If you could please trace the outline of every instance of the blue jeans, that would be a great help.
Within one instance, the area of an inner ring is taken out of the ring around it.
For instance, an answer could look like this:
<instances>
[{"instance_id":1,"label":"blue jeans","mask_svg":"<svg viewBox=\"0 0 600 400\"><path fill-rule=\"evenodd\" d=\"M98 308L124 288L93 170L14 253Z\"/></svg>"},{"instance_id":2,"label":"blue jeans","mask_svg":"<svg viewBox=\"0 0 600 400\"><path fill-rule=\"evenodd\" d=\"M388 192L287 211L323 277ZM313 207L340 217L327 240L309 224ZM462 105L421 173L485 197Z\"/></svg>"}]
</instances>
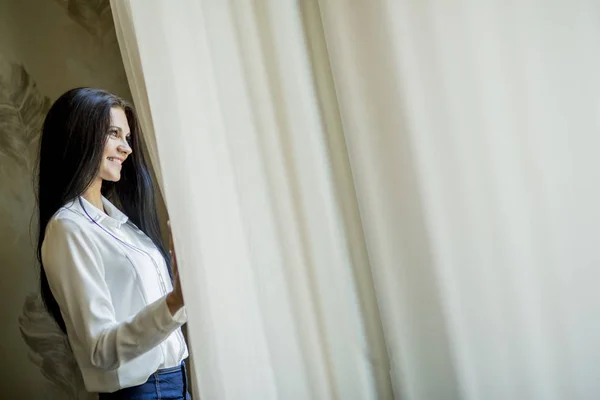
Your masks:
<instances>
[{"instance_id":1,"label":"blue jeans","mask_svg":"<svg viewBox=\"0 0 600 400\"><path fill-rule=\"evenodd\" d=\"M187 382L186 367L183 361L181 366L157 370L145 383L140 385L122 389L112 393L99 393L99 400L192 400L188 391Z\"/></svg>"}]
</instances>

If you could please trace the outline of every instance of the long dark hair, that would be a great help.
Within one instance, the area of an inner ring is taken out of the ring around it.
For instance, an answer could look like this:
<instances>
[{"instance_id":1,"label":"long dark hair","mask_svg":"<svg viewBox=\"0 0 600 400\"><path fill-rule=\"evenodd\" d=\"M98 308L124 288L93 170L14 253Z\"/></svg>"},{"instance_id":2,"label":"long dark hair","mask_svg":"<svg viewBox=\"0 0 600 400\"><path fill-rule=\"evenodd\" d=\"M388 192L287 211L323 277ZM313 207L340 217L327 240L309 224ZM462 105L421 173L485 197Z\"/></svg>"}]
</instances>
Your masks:
<instances>
[{"instance_id":1,"label":"long dark hair","mask_svg":"<svg viewBox=\"0 0 600 400\"><path fill-rule=\"evenodd\" d=\"M115 95L103 90L88 88L77 88L68 91L58 98L49 111L44 121L38 161L37 186L37 200L39 215L39 233L37 247L37 256L40 263L40 275L41 295L47 309L65 334L66 328L58 305L50 289L42 261L41 250L47 225L54 214L64 205L82 195L98 175L105 145L109 132L111 108L120 108L125 112L131 131L131 143L132 153L122 167L121 178L118 182L103 181L102 194L120 207L130 220L152 240L162 254L171 274L171 265L167 250L162 240L155 200L155 186L142 149L141 134L137 116L129 103Z\"/></svg>"}]
</instances>

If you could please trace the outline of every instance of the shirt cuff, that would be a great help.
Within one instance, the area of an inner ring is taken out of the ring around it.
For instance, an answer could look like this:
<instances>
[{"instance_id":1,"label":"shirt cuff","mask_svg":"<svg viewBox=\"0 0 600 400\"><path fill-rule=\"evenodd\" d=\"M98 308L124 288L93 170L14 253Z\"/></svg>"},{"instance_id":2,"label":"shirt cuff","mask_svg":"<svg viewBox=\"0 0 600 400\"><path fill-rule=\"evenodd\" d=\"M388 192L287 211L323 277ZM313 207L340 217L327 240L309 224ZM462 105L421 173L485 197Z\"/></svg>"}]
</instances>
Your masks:
<instances>
[{"instance_id":1,"label":"shirt cuff","mask_svg":"<svg viewBox=\"0 0 600 400\"><path fill-rule=\"evenodd\" d=\"M156 322L160 330L164 332L171 332L182 326L183 324L187 322L187 314L185 310L185 305L180 309L172 316L167 303L167 296L166 296L159 301L159 310L156 316Z\"/></svg>"},{"instance_id":2,"label":"shirt cuff","mask_svg":"<svg viewBox=\"0 0 600 400\"><path fill-rule=\"evenodd\" d=\"M187 323L188 317L187 318L187 313L185 305L184 304L172 317L172 319L177 322L183 325L183 324Z\"/></svg>"}]
</instances>

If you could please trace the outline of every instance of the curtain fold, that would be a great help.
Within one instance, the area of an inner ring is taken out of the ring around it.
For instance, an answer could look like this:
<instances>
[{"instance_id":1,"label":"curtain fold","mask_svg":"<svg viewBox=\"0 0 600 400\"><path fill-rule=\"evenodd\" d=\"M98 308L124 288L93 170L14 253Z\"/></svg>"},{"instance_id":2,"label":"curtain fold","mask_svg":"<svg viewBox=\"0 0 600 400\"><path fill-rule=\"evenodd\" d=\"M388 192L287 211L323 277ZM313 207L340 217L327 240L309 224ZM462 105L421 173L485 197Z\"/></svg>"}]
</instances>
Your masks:
<instances>
[{"instance_id":1,"label":"curtain fold","mask_svg":"<svg viewBox=\"0 0 600 400\"><path fill-rule=\"evenodd\" d=\"M596 334L600 326L595 316L600 304L596 288L599 274L597 184L600 164L594 155L599 143L597 134L600 82L596 71L600 63L598 4L584 1L523 2L475 1L380 1L348 3L323 1L319 2L362 219L390 357L395 391L408 398L515 399L596 399L600 388L593 374L600 355Z\"/></svg>"},{"instance_id":2,"label":"curtain fold","mask_svg":"<svg viewBox=\"0 0 600 400\"><path fill-rule=\"evenodd\" d=\"M143 139L149 155L151 163L156 166L160 165L158 160L159 154L156 143L154 132L154 127L144 79L143 67L140 59L138 45L137 36L132 24L132 11L129 2L123 2L120 4L111 4L112 14L127 77L134 102L143 132L145 132ZM162 173L159 167L153 169L161 189L162 191Z\"/></svg>"}]
</instances>

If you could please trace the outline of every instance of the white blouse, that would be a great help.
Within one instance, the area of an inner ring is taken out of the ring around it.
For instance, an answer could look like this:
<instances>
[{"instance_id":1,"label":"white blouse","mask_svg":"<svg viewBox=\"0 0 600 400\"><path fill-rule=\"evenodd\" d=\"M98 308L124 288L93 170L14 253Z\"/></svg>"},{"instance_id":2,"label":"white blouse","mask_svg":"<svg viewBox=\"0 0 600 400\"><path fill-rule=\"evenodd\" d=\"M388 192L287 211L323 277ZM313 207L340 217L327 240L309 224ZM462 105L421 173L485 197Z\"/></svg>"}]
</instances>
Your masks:
<instances>
[{"instance_id":1,"label":"white blouse","mask_svg":"<svg viewBox=\"0 0 600 400\"><path fill-rule=\"evenodd\" d=\"M116 207L105 198L102 199L107 216L81 196L63 207L50 219L42 246L42 260L51 290L59 306L66 325L68 338L87 390L91 392L110 392L144 383L157 369L177 366L189 355L180 327L188 320L184 306L172 317L166 302L166 296L173 289L164 258L149 237L140 230Z\"/></svg>"}]
</instances>

